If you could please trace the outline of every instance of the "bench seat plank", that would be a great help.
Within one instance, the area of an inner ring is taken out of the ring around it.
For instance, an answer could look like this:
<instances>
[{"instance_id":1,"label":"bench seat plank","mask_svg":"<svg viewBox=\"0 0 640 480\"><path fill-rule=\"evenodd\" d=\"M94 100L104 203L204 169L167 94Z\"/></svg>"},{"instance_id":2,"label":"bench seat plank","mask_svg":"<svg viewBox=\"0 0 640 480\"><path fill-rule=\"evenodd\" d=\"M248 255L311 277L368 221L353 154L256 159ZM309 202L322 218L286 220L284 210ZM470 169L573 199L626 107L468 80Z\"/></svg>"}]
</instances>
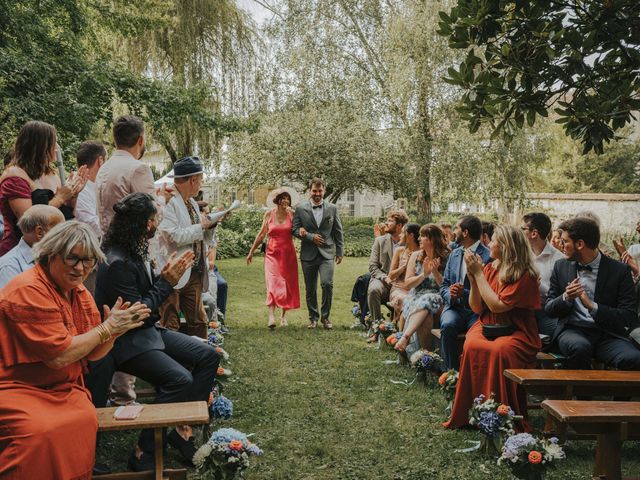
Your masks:
<instances>
[{"instance_id":1,"label":"bench seat plank","mask_svg":"<svg viewBox=\"0 0 640 480\"><path fill-rule=\"evenodd\" d=\"M542 402L542 408L561 422L573 424L578 423L640 423L640 402L593 401L571 400L546 400Z\"/></svg>"},{"instance_id":2,"label":"bench seat plank","mask_svg":"<svg viewBox=\"0 0 640 480\"><path fill-rule=\"evenodd\" d=\"M133 420L116 420L113 416L117 407L101 408L97 409L99 430L106 431L168 427L182 425L188 425L205 424L209 423L209 415L206 401L199 401L197 402L186 402L167 404L146 404L139 417Z\"/></svg>"},{"instance_id":3,"label":"bench seat plank","mask_svg":"<svg viewBox=\"0 0 640 480\"><path fill-rule=\"evenodd\" d=\"M590 386L594 388L603 387L633 386L640 387L640 372L636 371L592 370L558 370L536 369L506 369L504 375L509 379L523 386L552 385L559 384L577 386Z\"/></svg>"}]
</instances>

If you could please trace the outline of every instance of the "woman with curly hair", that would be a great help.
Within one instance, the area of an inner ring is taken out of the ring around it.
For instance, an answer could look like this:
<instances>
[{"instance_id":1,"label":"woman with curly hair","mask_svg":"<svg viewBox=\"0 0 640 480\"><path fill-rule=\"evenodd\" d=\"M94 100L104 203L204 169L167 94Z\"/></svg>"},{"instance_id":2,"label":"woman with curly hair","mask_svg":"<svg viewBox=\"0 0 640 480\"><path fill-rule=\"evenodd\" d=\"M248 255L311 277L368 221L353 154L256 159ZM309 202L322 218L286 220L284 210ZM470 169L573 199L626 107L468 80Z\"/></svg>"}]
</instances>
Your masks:
<instances>
[{"instance_id":1,"label":"woman with curly hair","mask_svg":"<svg viewBox=\"0 0 640 480\"><path fill-rule=\"evenodd\" d=\"M444 269L450 252L443 230L437 224L428 224L421 227L420 232L420 249L413 253L409 260L405 280L405 285L412 290L404 300L403 313L406 323L402 338L396 343L395 350L404 351L413 335L417 332L418 340L421 348L430 349L432 341L431 331L434 317L443 305L443 300L439 292L439 287L442 282Z\"/></svg>"},{"instance_id":2,"label":"woman with curly hair","mask_svg":"<svg viewBox=\"0 0 640 480\"><path fill-rule=\"evenodd\" d=\"M142 326L128 332L117 339L110 354L98 364L91 365L91 375L87 382L91 389L94 402L98 407L106 403L107 391L113 372L117 370L143 379L155 387L157 392L156 403L169 403L187 401L207 401L212 388L220 358L212 347L190 336L155 326L160 317L158 310L193 261L194 254L191 249L179 257L171 256L159 276L154 275L149 260L148 246L157 229L158 223L157 212L154 199L146 193L133 193L114 205L115 214L104 239L103 246L108 261L98 269L96 288L96 303L100 305L113 303L112 299L120 298L131 303L139 302L150 308L151 314ZM135 471L154 469L154 447L153 429L142 431L138 444L129 460L129 467ZM179 427L167 436L168 442L180 451L187 461L191 461L195 450L190 428Z\"/></svg>"},{"instance_id":3,"label":"woman with curly hair","mask_svg":"<svg viewBox=\"0 0 640 480\"><path fill-rule=\"evenodd\" d=\"M535 266L533 253L526 238L521 230L512 226L501 225L496 227L489 246L491 258L495 260L482 268L482 259L468 250L464 257L471 286L469 305L480 318L467 333L462 355L459 379L451 419L444 425L448 427L460 427L469 424L468 413L474 399L482 393L487 399L493 393L497 402L510 406L519 415L527 416L526 393L515 383L507 380L503 374L505 369L535 368L536 354L542 346L534 313L540 306L538 283L539 274ZM525 430L530 430L528 423L524 420L519 427ZM496 325L502 326L501 331L496 333Z\"/></svg>"}]
</instances>

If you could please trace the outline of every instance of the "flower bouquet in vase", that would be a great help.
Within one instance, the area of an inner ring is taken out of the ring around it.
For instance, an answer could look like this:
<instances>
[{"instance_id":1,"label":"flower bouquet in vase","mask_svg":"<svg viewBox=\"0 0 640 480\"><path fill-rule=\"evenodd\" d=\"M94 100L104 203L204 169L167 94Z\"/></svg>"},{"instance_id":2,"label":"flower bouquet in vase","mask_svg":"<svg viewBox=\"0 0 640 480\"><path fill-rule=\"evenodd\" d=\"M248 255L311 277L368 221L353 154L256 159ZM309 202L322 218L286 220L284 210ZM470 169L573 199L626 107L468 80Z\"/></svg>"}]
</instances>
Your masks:
<instances>
[{"instance_id":1,"label":"flower bouquet in vase","mask_svg":"<svg viewBox=\"0 0 640 480\"><path fill-rule=\"evenodd\" d=\"M499 455L502 449L504 437L514 434L513 424L514 420L519 420L523 417L516 415L514 411L507 405L495 402L493 392L487 400L482 394L475 398L472 406L469 412L469 423L477 427L483 435L480 444L480 450L487 454L492 454Z\"/></svg>"},{"instance_id":2,"label":"flower bouquet in vase","mask_svg":"<svg viewBox=\"0 0 640 480\"><path fill-rule=\"evenodd\" d=\"M544 480L546 472L549 468L554 468L557 461L565 458L565 453L558 443L558 439L554 437L549 439L541 438L537 438L527 433L521 433L510 436L506 440L502 448L502 454L498 460L499 465L507 464L515 478L523 480Z\"/></svg>"},{"instance_id":3,"label":"flower bouquet in vase","mask_svg":"<svg viewBox=\"0 0 640 480\"><path fill-rule=\"evenodd\" d=\"M453 404L455 397L457 384L459 376L459 372L455 369L451 369L443 373L439 377L438 381L440 388L448 402L445 412L449 414L452 410Z\"/></svg>"},{"instance_id":4,"label":"flower bouquet in vase","mask_svg":"<svg viewBox=\"0 0 640 480\"><path fill-rule=\"evenodd\" d=\"M196 468L206 474L206 478L217 480L231 480L243 477L242 473L249 465L249 457L263 454L262 450L248 440L247 436L241 432L230 428L223 428L214 432L208 441L199 448L194 455L193 462Z\"/></svg>"},{"instance_id":5,"label":"flower bouquet in vase","mask_svg":"<svg viewBox=\"0 0 640 480\"><path fill-rule=\"evenodd\" d=\"M409 359L411 365L416 371L418 378L422 380L425 385L429 383L431 379L439 375L443 369L443 360L438 354L421 348L412 354Z\"/></svg>"}]
</instances>

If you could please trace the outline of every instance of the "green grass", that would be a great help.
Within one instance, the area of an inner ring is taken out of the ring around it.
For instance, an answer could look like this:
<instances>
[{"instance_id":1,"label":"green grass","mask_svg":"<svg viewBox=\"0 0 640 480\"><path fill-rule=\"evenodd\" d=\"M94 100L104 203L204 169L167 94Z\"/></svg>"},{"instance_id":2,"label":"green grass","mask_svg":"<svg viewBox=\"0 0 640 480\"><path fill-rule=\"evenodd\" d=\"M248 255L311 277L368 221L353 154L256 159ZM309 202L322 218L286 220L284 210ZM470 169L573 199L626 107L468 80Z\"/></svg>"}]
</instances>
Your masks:
<instances>
[{"instance_id":1,"label":"green grass","mask_svg":"<svg viewBox=\"0 0 640 480\"><path fill-rule=\"evenodd\" d=\"M347 258L335 270L333 315L334 331L307 330L306 308L289 313L289 327L269 331L266 327L265 289L261 258L256 258L253 265L246 266L243 259L220 260L219 267L229 284L228 324L233 332L226 337L225 348L230 352L233 377L226 384L225 395L234 401L235 410L233 419L213 424L213 428L228 426L253 434L252 438L265 452L264 456L253 459L246 476L249 480L302 479L511 479L506 468L497 466L495 460L484 458L478 453L456 453L456 449L466 447L465 440L476 440L479 434L470 430L451 431L443 428L445 400L435 387L393 385L390 380L411 380L412 374L407 368L383 363L396 357L390 350L368 345L359 333L348 329L352 323L350 295L354 279L367 269L367 259ZM548 477L555 479L589 479L595 454L595 441L571 442L567 449L568 458ZM109 435L100 452L100 458L107 459L120 470L136 435ZM640 473L640 442L626 442L623 451L623 473L628 475ZM534 425L541 427L544 420L538 411L533 417ZM170 465L177 462L170 449ZM302 296L305 289L300 279Z\"/></svg>"}]
</instances>

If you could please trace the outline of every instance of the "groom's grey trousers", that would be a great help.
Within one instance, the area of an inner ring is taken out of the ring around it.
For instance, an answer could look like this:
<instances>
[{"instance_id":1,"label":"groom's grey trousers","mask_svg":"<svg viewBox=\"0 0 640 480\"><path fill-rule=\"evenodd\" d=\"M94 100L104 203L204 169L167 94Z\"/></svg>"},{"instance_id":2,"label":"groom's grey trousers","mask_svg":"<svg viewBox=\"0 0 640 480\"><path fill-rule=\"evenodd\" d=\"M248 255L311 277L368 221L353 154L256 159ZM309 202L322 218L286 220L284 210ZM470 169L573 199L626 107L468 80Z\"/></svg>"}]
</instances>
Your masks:
<instances>
[{"instance_id":1,"label":"groom's grey trousers","mask_svg":"<svg viewBox=\"0 0 640 480\"><path fill-rule=\"evenodd\" d=\"M335 258L328 259L324 258L320 253L312 261L301 260L306 289L306 300L310 321L329 320L332 300L333 283L333 279L335 264ZM319 273L322 294L321 317L318 311L317 292L317 283Z\"/></svg>"}]
</instances>

